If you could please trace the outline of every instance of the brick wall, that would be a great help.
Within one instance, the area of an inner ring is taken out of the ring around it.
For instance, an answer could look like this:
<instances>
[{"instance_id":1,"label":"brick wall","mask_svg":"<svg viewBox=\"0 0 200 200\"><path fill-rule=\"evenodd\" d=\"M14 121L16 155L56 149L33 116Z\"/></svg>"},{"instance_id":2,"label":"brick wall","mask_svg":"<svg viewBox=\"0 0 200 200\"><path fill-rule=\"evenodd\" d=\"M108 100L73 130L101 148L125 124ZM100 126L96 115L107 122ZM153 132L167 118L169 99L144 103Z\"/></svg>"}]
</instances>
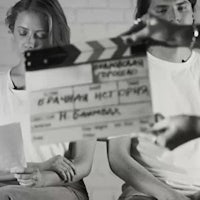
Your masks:
<instances>
[{"instance_id":1,"label":"brick wall","mask_svg":"<svg viewBox=\"0 0 200 200\"><path fill-rule=\"evenodd\" d=\"M69 22L72 32L72 41L78 41L89 40L107 37L116 35L123 31L132 24L132 17L134 0L59 0L62 5L69 20Z\"/></svg>"},{"instance_id":2,"label":"brick wall","mask_svg":"<svg viewBox=\"0 0 200 200\"><path fill-rule=\"evenodd\" d=\"M197 3L195 9L195 17L196 23L200 24L200 0L197 0Z\"/></svg>"}]
</instances>

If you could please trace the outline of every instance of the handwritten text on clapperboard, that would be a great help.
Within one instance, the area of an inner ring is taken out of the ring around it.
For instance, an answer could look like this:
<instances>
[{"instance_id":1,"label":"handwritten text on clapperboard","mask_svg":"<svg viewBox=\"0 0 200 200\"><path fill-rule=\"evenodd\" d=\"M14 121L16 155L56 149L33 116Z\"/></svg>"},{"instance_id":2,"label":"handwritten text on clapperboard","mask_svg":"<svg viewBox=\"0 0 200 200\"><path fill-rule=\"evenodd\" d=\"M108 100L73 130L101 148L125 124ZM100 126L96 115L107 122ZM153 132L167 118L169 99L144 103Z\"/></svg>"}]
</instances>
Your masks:
<instances>
[{"instance_id":1,"label":"handwritten text on clapperboard","mask_svg":"<svg viewBox=\"0 0 200 200\"><path fill-rule=\"evenodd\" d=\"M33 91L30 93L31 97L31 123L33 136L33 140L39 142L48 143L54 141L72 140L96 134L99 137L106 137L116 135L128 134L134 131L143 131L152 113L151 102L150 88L146 55L143 56L113 60L95 62L91 64L85 64L74 67L60 68L56 70L52 69L48 72L55 75L55 82L59 77L59 73L66 74L65 79L73 80L62 86ZM39 71L36 76L30 73L29 77L29 81L39 75L42 75L43 71Z\"/></svg>"}]
</instances>

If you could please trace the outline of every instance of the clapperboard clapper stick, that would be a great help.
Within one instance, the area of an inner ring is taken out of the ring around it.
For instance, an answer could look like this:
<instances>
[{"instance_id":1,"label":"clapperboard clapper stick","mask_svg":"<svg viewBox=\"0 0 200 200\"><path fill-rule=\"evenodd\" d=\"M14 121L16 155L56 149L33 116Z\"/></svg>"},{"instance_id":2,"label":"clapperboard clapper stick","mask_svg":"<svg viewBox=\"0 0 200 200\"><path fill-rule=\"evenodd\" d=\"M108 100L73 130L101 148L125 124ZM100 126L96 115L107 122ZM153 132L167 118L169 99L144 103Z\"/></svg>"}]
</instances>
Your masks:
<instances>
[{"instance_id":1,"label":"clapperboard clapper stick","mask_svg":"<svg viewBox=\"0 0 200 200\"><path fill-rule=\"evenodd\" d=\"M138 42L126 45L124 40L119 37L102 40L91 41L82 43L73 44L65 46L55 47L47 49L30 51L25 52L26 62L27 71L31 71L36 69L45 69L46 65L49 68L57 66L67 66L93 62L98 61L116 59L123 57L128 57L132 55L138 55L143 52L147 46L152 45L179 46L190 46L193 35L193 27L188 25L179 25L170 23L164 20L158 18L149 14L148 23L150 33L149 37L142 40ZM145 23L142 21L137 24L132 26L124 35L129 35L145 27ZM196 41L195 47L198 45ZM199 26L196 27L199 28Z\"/></svg>"},{"instance_id":2,"label":"clapperboard clapper stick","mask_svg":"<svg viewBox=\"0 0 200 200\"><path fill-rule=\"evenodd\" d=\"M138 55L143 54L146 50L146 43L136 43L133 48L125 43L125 42L122 38L118 37L117 38L113 38L96 41L91 41L82 43L78 43L74 45L72 44L65 46L55 47L41 50L37 50L29 51L25 52L26 64L26 71L32 71L42 69L48 68L63 67L81 64L87 63L91 63L96 61L111 60L118 59L124 57L129 57L133 55Z\"/></svg>"},{"instance_id":3,"label":"clapperboard clapper stick","mask_svg":"<svg viewBox=\"0 0 200 200\"><path fill-rule=\"evenodd\" d=\"M199 46L200 40L198 36L199 36L200 25L199 24L187 25L182 25L169 22L165 20L159 18L154 15L150 14L149 14L140 19L136 20L135 24L127 31L121 34L123 36L130 36L130 39L132 34L136 33L137 37L136 36L137 40L141 40L145 41L148 45L159 45L175 47L178 46L182 46L199 48Z\"/></svg>"}]
</instances>

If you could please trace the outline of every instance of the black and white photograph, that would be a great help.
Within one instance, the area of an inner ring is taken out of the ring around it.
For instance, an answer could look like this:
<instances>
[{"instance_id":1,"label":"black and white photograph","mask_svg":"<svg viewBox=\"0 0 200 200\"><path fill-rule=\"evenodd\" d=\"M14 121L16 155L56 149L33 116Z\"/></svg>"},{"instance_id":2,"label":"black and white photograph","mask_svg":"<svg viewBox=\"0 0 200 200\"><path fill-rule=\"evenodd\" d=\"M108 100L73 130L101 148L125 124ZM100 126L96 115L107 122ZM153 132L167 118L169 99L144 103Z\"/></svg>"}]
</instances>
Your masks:
<instances>
[{"instance_id":1,"label":"black and white photograph","mask_svg":"<svg viewBox=\"0 0 200 200\"><path fill-rule=\"evenodd\" d=\"M200 200L200 59L200 0L0 0L0 142L0 200Z\"/></svg>"}]
</instances>

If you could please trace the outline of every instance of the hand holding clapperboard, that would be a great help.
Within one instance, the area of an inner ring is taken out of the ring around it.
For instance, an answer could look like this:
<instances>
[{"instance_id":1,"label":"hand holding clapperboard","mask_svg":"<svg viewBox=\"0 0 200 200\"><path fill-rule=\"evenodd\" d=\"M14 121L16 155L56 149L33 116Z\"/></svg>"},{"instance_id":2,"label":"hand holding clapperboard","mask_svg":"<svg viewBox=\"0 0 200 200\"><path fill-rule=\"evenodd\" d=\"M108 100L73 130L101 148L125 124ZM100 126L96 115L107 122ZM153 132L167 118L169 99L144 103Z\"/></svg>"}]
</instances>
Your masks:
<instances>
[{"instance_id":1,"label":"hand holding clapperboard","mask_svg":"<svg viewBox=\"0 0 200 200\"><path fill-rule=\"evenodd\" d=\"M96 135L97 138L103 138L147 131L146 130L152 117L152 112L150 88L147 63L146 58L146 44L136 44L131 47L125 44L121 38L113 38L100 41L92 41L79 44L40 50L29 51L25 53L26 61L26 89L29 91L31 112L30 114L32 137L34 144L44 144L75 140L90 137Z\"/></svg>"}]
</instances>

